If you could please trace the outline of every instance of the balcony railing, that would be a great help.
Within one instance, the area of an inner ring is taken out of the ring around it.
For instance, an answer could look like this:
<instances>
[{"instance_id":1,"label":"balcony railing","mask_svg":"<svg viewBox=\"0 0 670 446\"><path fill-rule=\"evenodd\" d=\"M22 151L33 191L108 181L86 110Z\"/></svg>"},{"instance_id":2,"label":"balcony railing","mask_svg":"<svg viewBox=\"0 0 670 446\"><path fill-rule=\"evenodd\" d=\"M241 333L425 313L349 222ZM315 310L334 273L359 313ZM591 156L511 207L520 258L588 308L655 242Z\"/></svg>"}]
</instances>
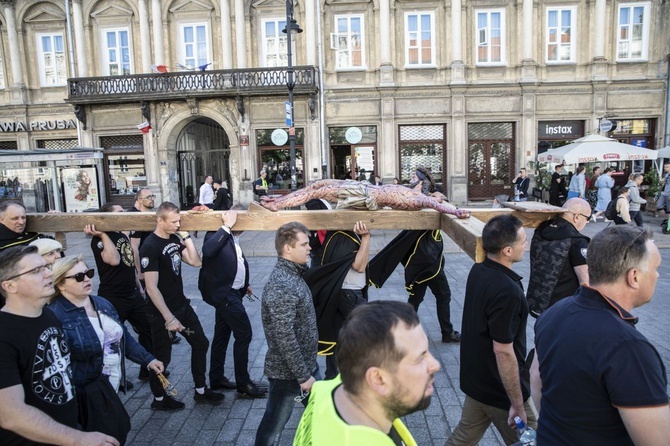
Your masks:
<instances>
[{"instance_id":1,"label":"balcony railing","mask_svg":"<svg viewBox=\"0 0 670 446\"><path fill-rule=\"evenodd\" d=\"M270 68L175 72L102 77L74 78L68 80L68 103L78 104L115 102L134 102L140 100L155 100L172 99L180 97L218 97L283 95L288 91L287 82L288 74L286 67ZM294 66L295 94L308 94L317 92L317 69L312 66Z\"/></svg>"}]
</instances>

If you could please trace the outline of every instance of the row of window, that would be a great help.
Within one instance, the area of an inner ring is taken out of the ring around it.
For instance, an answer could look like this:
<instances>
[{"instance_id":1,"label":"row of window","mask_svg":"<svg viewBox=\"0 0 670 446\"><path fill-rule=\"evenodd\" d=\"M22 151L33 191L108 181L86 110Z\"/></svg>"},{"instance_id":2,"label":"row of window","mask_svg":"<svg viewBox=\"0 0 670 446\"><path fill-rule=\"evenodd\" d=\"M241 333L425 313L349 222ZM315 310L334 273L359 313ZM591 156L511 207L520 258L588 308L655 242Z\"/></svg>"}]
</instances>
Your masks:
<instances>
[{"instance_id":1,"label":"row of window","mask_svg":"<svg viewBox=\"0 0 670 446\"><path fill-rule=\"evenodd\" d=\"M620 4L618 8L616 61L647 61L650 15L650 2L637 3ZM577 55L577 6L561 6L546 8L544 61L549 64L575 63ZM475 59L478 66L506 65L506 9L483 9L475 11ZM335 51L336 69L366 69L366 63L364 15L360 14L335 15L335 32L330 35L330 48ZM405 28L405 67L436 67L436 20L434 11L421 12L406 12L404 16ZM210 64L213 60L211 35L208 23L183 23L178 26L177 59L179 69L194 69ZM42 86L63 86L67 78L66 59L63 33L38 33L37 38L37 49L39 57L40 81ZM101 31L102 52L102 75L126 75L134 72L130 28L108 28ZM285 19L267 18L262 20L261 65L266 67L287 66L286 34L282 32L286 25ZM4 87L4 76L0 73L0 87Z\"/></svg>"}]
</instances>

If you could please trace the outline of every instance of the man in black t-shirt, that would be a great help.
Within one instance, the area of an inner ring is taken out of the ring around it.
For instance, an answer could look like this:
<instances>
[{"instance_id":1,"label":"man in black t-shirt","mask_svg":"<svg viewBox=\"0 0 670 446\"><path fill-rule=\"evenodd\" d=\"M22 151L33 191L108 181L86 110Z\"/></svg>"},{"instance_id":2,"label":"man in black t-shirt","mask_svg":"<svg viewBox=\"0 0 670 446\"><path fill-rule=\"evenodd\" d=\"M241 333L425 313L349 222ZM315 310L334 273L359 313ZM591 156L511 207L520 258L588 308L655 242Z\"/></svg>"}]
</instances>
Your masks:
<instances>
[{"instance_id":1,"label":"man in black t-shirt","mask_svg":"<svg viewBox=\"0 0 670 446\"><path fill-rule=\"evenodd\" d=\"M562 206L565 200L567 194L567 190L566 181L563 177L561 173L564 166L562 165L557 165L554 172L551 177L550 192L550 204L556 206Z\"/></svg>"},{"instance_id":2,"label":"man in black t-shirt","mask_svg":"<svg viewBox=\"0 0 670 446\"><path fill-rule=\"evenodd\" d=\"M122 323L128 320L138 335L138 342L149 352L153 352L150 329L147 317L147 308L143 288L139 281L135 267L133 251L128 237L125 233L118 231L102 232L95 230L95 225L87 225L84 230L86 234L92 236L91 247L100 276L100 282L97 294L110 301L116 310ZM121 206L106 202L99 211L104 212L125 212ZM148 380L150 375L147 369L141 367L139 376L140 380Z\"/></svg>"},{"instance_id":3,"label":"man in black t-shirt","mask_svg":"<svg viewBox=\"0 0 670 446\"><path fill-rule=\"evenodd\" d=\"M561 299L573 295L581 284L588 284L588 270L586 254L589 241L588 237L580 233L591 219L591 208L586 200L576 197L568 200L563 207L564 212L554 219L542 223L535 231L532 239L530 253L530 276L527 297L531 315L537 317L544 311Z\"/></svg>"},{"instance_id":4,"label":"man in black t-shirt","mask_svg":"<svg viewBox=\"0 0 670 446\"><path fill-rule=\"evenodd\" d=\"M188 232L179 232L181 215L177 206L169 202L163 202L156 211L157 223L156 229L140 247L140 264L145 277L146 292L149 297L147 305L155 357L164 363L166 369L171 359L172 333L181 332L192 348L191 359L191 370L196 390L194 396L196 403L200 402L218 405L222 402L224 395L213 391L206 386L206 360L209 343L198 318L189 301L184 294L181 272L182 260L191 266L201 267L201 259ZM150 406L156 410L182 410L185 404L175 400L165 392L157 376L152 376L150 382L154 400Z\"/></svg>"},{"instance_id":5,"label":"man in black t-shirt","mask_svg":"<svg viewBox=\"0 0 670 446\"><path fill-rule=\"evenodd\" d=\"M522 260L527 244L526 233L519 219L511 215L499 215L488 221L482 232L482 241L486 256L484 262L473 265L468 277L463 312L460 379L461 389L466 394L461 420L445 445L476 445L492 422L507 445L518 441L517 433L509 426L514 426L514 417L519 416L528 426L537 427L537 415L530 397L530 385L524 377L526 349L526 328L528 312L520 276L511 269L513 264Z\"/></svg>"},{"instance_id":6,"label":"man in black t-shirt","mask_svg":"<svg viewBox=\"0 0 670 446\"><path fill-rule=\"evenodd\" d=\"M52 312L43 308L54 291L52 280L53 275L45 260L38 254L36 246L24 246L6 249L0 253L0 290L7 302L0 312L0 441L3 446L50 444L99 444L120 445L115 439L97 432L87 433L76 430L78 413L70 361L70 350L59 322Z\"/></svg>"}]
</instances>

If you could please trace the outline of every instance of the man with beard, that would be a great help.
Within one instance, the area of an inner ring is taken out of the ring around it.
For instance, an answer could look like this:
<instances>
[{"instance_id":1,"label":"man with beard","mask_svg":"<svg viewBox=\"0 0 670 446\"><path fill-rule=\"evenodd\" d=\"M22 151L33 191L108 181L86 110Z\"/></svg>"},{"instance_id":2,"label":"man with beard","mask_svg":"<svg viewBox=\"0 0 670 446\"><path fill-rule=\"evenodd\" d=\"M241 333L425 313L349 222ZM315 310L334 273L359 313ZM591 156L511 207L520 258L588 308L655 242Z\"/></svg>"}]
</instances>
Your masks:
<instances>
[{"instance_id":1,"label":"man with beard","mask_svg":"<svg viewBox=\"0 0 670 446\"><path fill-rule=\"evenodd\" d=\"M519 219L511 215L499 215L488 221L482 232L482 241L486 256L484 262L473 265L467 280L463 313L461 351L460 386L465 395L461 419L445 446L473 445L479 442L491 422L496 426L506 444L512 444L518 441L517 433L510 427L514 425L514 417L518 416L528 425L536 429L537 418L535 409L530 398L530 386L526 376L526 327L528 311L520 276L511 269L513 264L522 260L527 243L526 233Z\"/></svg>"},{"instance_id":2,"label":"man with beard","mask_svg":"<svg viewBox=\"0 0 670 446\"><path fill-rule=\"evenodd\" d=\"M434 375L441 367L428 348L428 339L412 306L398 301L376 301L369 304L357 307L353 310L339 334L337 358L340 369L340 378L315 383L309 403L304 412L296 433L294 444L299 446L328 444L349 445L416 445L415 441L399 417L428 408L433 391Z\"/></svg>"}]
</instances>

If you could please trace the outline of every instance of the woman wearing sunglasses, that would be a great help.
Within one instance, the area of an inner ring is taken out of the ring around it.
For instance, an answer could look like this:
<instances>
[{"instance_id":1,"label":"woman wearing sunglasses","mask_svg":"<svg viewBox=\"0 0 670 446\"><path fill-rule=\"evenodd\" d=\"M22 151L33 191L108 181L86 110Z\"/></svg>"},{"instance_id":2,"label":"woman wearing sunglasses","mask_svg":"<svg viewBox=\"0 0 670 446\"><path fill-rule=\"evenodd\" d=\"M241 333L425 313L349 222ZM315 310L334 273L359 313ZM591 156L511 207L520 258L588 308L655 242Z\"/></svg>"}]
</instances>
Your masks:
<instances>
[{"instance_id":1,"label":"woman wearing sunglasses","mask_svg":"<svg viewBox=\"0 0 670 446\"><path fill-rule=\"evenodd\" d=\"M61 322L71 353L72 380L77 389L77 397L79 401L79 421L86 431L97 430L114 436L123 444L130 426L128 416L116 393L121 385L125 385L125 357L156 373L163 373L163 364L146 351L127 331L126 327L120 322L117 312L108 300L91 294L95 270L88 267L81 256L68 256L54 263L53 278L55 293L49 307ZM105 398L112 399L101 406L101 400ZM117 411L122 413L113 413L115 405ZM103 424L112 424L111 428Z\"/></svg>"}]
</instances>

